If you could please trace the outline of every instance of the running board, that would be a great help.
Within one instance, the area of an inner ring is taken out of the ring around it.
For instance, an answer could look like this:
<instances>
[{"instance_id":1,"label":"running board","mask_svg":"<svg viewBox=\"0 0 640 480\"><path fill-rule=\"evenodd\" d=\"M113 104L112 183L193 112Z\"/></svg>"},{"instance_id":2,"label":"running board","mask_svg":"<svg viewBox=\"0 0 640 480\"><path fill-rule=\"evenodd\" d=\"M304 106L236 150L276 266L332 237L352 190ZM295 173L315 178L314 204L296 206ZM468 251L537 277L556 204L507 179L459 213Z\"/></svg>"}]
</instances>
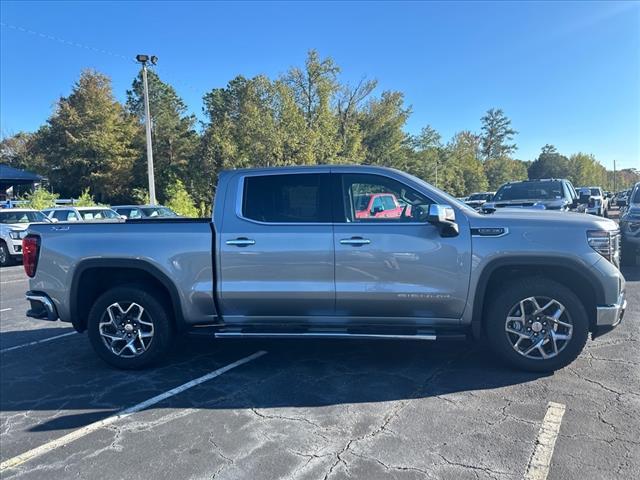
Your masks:
<instances>
[{"instance_id":1,"label":"running board","mask_svg":"<svg viewBox=\"0 0 640 480\"><path fill-rule=\"evenodd\" d=\"M215 338L273 338L277 339L290 338L308 338L331 339L391 339L433 341L437 338L435 334L379 334L357 333L323 332L302 332L298 333L276 332L253 332L230 331L226 332L214 332Z\"/></svg>"}]
</instances>

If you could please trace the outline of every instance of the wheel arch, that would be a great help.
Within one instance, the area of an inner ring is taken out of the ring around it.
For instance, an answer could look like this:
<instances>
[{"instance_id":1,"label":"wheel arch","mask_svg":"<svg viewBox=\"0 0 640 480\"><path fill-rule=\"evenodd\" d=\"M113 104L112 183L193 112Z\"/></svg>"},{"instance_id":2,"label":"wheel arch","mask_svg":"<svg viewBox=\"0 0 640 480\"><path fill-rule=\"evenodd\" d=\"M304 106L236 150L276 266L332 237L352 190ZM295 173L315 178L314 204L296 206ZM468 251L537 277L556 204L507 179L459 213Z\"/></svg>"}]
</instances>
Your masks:
<instances>
[{"instance_id":1,"label":"wheel arch","mask_svg":"<svg viewBox=\"0 0 640 480\"><path fill-rule=\"evenodd\" d=\"M475 338L480 338L484 330L484 316L488 300L496 287L512 278L521 278L525 276L536 276L550 278L561 283L573 291L584 304L587 311L590 330L594 330L596 323L596 304L605 303L605 292L595 273L586 266L578 261L567 258L559 258L520 256L495 259L485 266L480 275L475 290L471 325L472 333Z\"/></svg>"},{"instance_id":2,"label":"wheel arch","mask_svg":"<svg viewBox=\"0 0 640 480\"><path fill-rule=\"evenodd\" d=\"M159 301L168 306L172 314L172 321L177 330L182 330L184 326L184 321L179 293L173 282L159 268L144 260L136 259L87 259L77 265L74 272L70 290L69 304L70 318L75 329L80 332L86 330L88 313L97 298L106 291L116 286L130 284L139 284L148 289L159 294Z\"/></svg>"}]
</instances>

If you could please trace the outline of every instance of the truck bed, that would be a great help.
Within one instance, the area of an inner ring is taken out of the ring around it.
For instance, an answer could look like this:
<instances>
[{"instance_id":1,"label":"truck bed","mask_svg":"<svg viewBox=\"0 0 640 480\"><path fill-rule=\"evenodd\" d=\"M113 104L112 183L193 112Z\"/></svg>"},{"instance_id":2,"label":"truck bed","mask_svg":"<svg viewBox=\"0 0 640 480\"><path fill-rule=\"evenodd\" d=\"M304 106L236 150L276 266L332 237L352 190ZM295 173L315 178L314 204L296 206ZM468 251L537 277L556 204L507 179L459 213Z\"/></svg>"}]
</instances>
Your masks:
<instances>
[{"instance_id":1,"label":"truck bed","mask_svg":"<svg viewBox=\"0 0 640 480\"><path fill-rule=\"evenodd\" d=\"M82 302L75 301L79 287L91 275L106 276L105 267L112 267L117 275L133 282L142 281L134 269L141 269L151 275L166 288L171 297L179 300L181 311L175 312L180 321L192 324L216 323L217 317L214 282L215 275L213 250L214 244L213 226L210 219L171 218L167 219L145 219L120 222L62 222L54 224L33 224L28 231L41 237L38 271L31 284L31 291L46 290L56 307L61 321L72 321L75 327L81 331L86 312L71 312L72 306Z\"/></svg>"}]
</instances>

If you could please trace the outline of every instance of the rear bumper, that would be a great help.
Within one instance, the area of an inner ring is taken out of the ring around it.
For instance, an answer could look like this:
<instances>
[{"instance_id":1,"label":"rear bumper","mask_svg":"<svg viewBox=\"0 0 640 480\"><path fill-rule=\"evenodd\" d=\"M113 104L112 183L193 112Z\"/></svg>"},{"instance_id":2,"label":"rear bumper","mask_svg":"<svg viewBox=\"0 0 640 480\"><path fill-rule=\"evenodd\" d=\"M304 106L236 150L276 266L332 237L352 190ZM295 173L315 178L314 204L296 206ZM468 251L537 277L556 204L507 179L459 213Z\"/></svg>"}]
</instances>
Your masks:
<instances>
[{"instance_id":1,"label":"rear bumper","mask_svg":"<svg viewBox=\"0 0 640 480\"><path fill-rule=\"evenodd\" d=\"M601 305L597 306L596 327L595 331L592 333L594 338L608 332L617 326L622 320L626 309L627 303L625 296L625 291L621 292L617 302L612 305Z\"/></svg>"},{"instance_id":2,"label":"rear bumper","mask_svg":"<svg viewBox=\"0 0 640 480\"><path fill-rule=\"evenodd\" d=\"M30 303L30 309L25 313L28 317L45 320L54 321L58 320L59 317L55 306L51 299L46 294L39 292L28 291L26 294L26 298Z\"/></svg>"}]
</instances>

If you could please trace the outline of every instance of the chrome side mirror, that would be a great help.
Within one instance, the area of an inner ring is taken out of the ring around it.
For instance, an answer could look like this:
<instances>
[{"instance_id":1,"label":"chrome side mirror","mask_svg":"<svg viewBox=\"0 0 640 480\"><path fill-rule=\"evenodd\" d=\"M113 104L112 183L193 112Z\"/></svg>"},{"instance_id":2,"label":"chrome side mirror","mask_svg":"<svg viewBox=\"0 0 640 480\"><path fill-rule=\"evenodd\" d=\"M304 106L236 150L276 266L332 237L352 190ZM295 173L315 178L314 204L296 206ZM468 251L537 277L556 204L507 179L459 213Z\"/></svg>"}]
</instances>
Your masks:
<instances>
[{"instance_id":1,"label":"chrome side mirror","mask_svg":"<svg viewBox=\"0 0 640 480\"><path fill-rule=\"evenodd\" d=\"M451 206L443 204L431 204L429 207L427 221L439 228L441 236L448 237L457 236L459 233L459 229L455 219L455 211Z\"/></svg>"}]
</instances>

